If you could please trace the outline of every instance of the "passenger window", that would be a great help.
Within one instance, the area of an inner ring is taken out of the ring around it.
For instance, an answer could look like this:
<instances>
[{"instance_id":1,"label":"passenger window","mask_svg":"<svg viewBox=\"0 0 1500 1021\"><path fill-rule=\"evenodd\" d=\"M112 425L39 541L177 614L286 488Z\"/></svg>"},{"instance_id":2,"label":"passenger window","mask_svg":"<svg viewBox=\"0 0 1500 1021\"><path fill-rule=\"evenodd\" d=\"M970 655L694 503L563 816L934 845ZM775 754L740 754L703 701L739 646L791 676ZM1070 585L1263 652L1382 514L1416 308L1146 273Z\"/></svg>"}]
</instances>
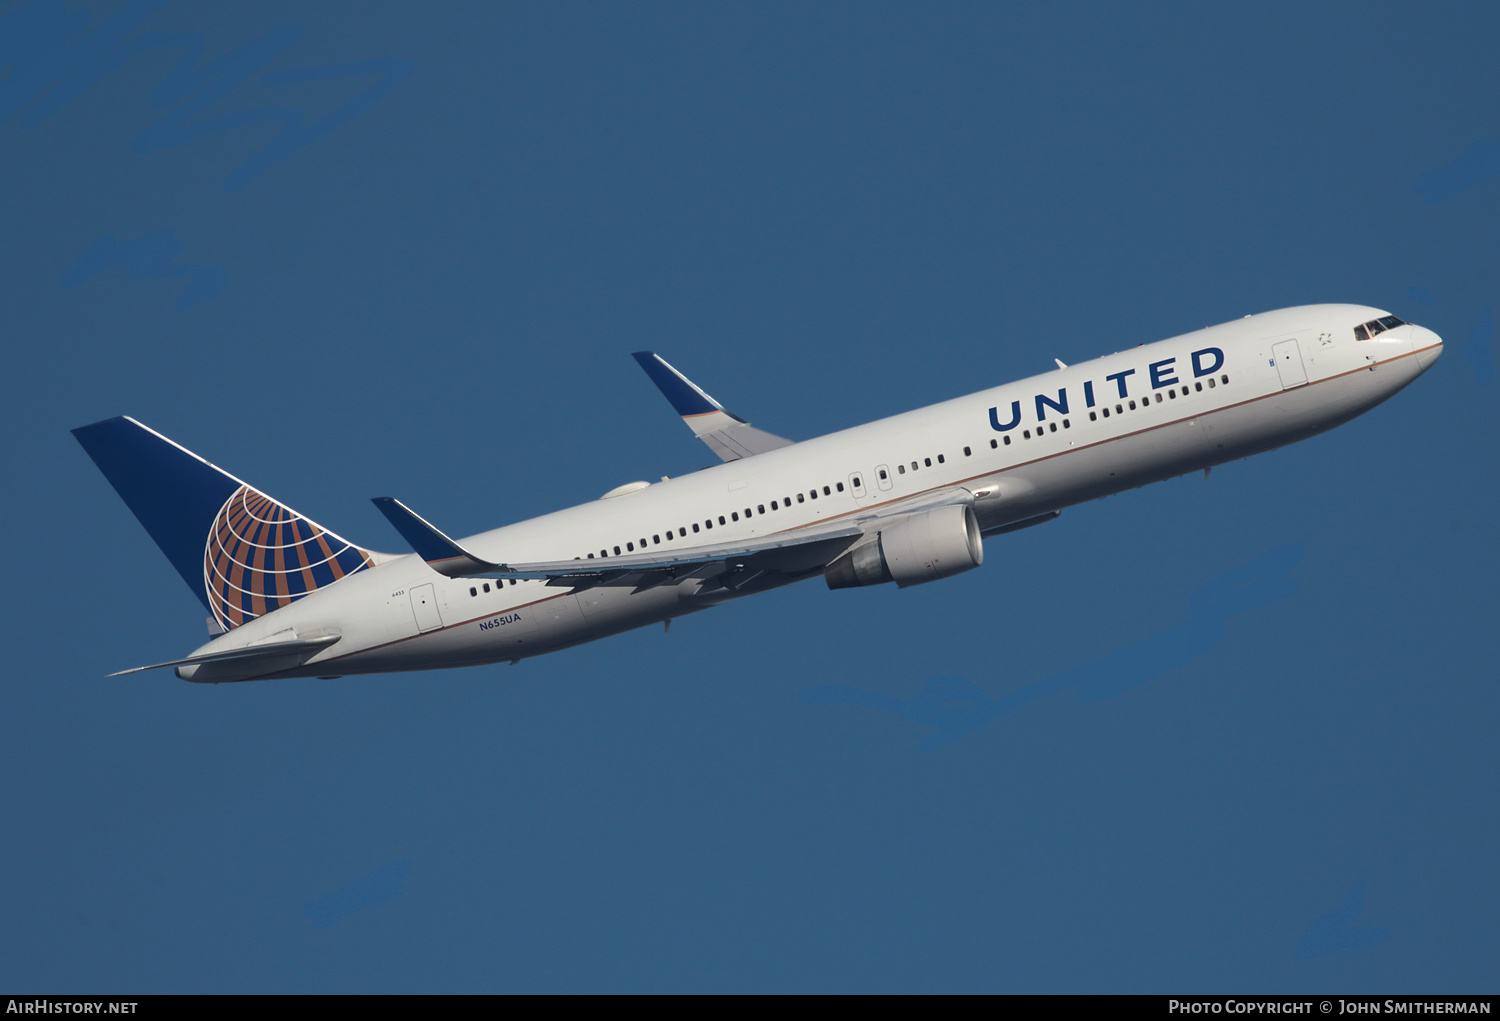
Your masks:
<instances>
[{"instance_id":1,"label":"passenger window","mask_svg":"<svg viewBox=\"0 0 1500 1021\"><path fill-rule=\"evenodd\" d=\"M1183 396L1188 396L1190 392L1188 387L1184 384L1182 391Z\"/></svg>"},{"instance_id":2,"label":"passenger window","mask_svg":"<svg viewBox=\"0 0 1500 1021\"><path fill-rule=\"evenodd\" d=\"M1203 384L1200 382L1194 383L1195 391L1201 392L1203 388Z\"/></svg>"},{"instance_id":3,"label":"passenger window","mask_svg":"<svg viewBox=\"0 0 1500 1021\"><path fill-rule=\"evenodd\" d=\"M1092 411L1090 413L1090 421L1097 421L1097 413Z\"/></svg>"},{"instance_id":4,"label":"passenger window","mask_svg":"<svg viewBox=\"0 0 1500 1021\"><path fill-rule=\"evenodd\" d=\"M917 461L911 462L911 467L914 472L918 470L919 466Z\"/></svg>"},{"instance_id":5,"label":"passenger window","mask_svg":"<svg viewBox=\"0 0 1500 1021\"><path fill-rule=\"evenodd\" d=\"M1023 430L1023 438L1027 438L1027 439L1031 438L1031 434L1029 429L1025 429L1027 430Z\"/></svg>"},{"instance_id":6,"label":"passenger window","mask_svg":"<svg viewBox=\"0 0 1500 1021\"><path fill-rule=\"evenodd\" d=\"M1211 376L1208 381L1208 386L1213 389L1216 385L1215 381Z\"/></svg>"},{"instance_id":7,"label":"passenger window","mask_svg":"<svg viewBox=\"0 0 1500 1021\"><path fill-rule=\"evenodd\" d=\"M943 454L939 454L937 458L939 464L945 463L945 458Z\"/></svg>"},{"instance_id":8,"label":"passenger window","mask_svg":"<svg viewBox=\"0 0 1500 1021\"><path fill-rule=\"evenodd\" d=\"M1011 437L1007 434L1004 438L1005 445L1011 445Z\"/></svg>"},{"instance_id":9,"label":"passenger window","mask_svg":"<svg viewBox=\"0 0 1500 1021\"><path fill-rule=\"evenodd\" d=\"M640 547L643 549L645 548L647 544L644 536L639 542Z\"/></svg>"},{"instance_id":10,"label":"passenger window","mask_svg":"<svg viewBox=\"0 0 1500 1021\"><path fill-rule=\"evenodd\" d=\"M704 523L705 529L711 529L713 526L713 521L710 519L706 519Z\"/></svg>"},{"instance_id":11,"label":"passenger window","mask_svg":"<svg viewBox=\"0 0 1500 1021\"><path fill-rule=\"evenodd\" d=\"M818 493L816 489L809 491L809 497L814 500L818 498Z\"/></svg>"},{"instance_id":12,"label":"passenger window","mask_svg":"<svg viewBox=\"0 0 1500 1021\"><path fill-rule=\"evenodd\" d=\"M1128 405L1130 410L1137 410L1137 403L1134 399L1130 400Z\"/></svg>"},{"instance_id":13,"label":"passenger window","mask_svg":"<svg viewBox=\"0 0 1500 1021\"><path fill-rule=\"evenodd\" d=\"M726 524L725 516L721 515L718 518L718 522L721 526Z\"/></svg>"},{"instance_id":14,"label":"passenger window","mask_svg":"<svg viewBox=\"0 0 1500 1021\"><path fill-rule=\"evenodd\" d=\"M634 551L634 542L627 542L627 551Z\"/></svg>"},{"instance_id":15,"label":"passenger window","mask_svg":"<svg viewBox=\"0 0 1500 1021\"><path fill-rule=\"evenodd\" d=\"M700 530L699 525L696 522L692 524L692 531L697 534Z\"/></svg>"},{"instance_id":16,"label":"passenger window","mask_svg":"<svg viewBox=\"0 0 1500 1021\"><path fill-rule=\"evenodd\" d=\"M1223 384L1228 385L1229 379L1226 373L1220 376L1220 380Z\"/></svg>"},{"instance_id":17,"label":"passenger window","mask_svg":"<svg viewBox=\"0 0 1500 1021\"><path fill-rule=\"evenodd\" d=\"M587 554L588 559L593 559L595 558L595 554L591 552Z\"/></svg>"},{"instance_id":18,"label":"passenger window","mask_svg":"<svg viewBox=\"0 0 1500 1021\"><path fill-rule=\"evenodd\" d=\"M1115 410L1116 415L1123 414L1124 409L1122 405L1117 404ZM1131 407L1133 408L1134 404L1132 403Z\"/></svg>"},{"instance_id":19,"label":"passenger window","mask_svg":"<svg viewBox=\"0 0 1500 1021\"><path fill-rule=\"evenodd\" d=\"M774 500L771 503L771 508L773 512L779 509L778 501Z\"/></svg>"},{"instance_id":20,"label":"passenger window","mask_svg":"<svg viewBox=\"0 0 1500 1021\"><path fill-rule=\"evenodd\" d=\"M659 534L653 534L652 539L654 544L660 544L661 540Z\"/></svg>"},{"instance_id":21,"label":"passenger window","mask_svg":"<svg viewBox=\"0 0 1500 1021\"><path fill-rule=\"evenodd\" d=\"M1110 417L1110 413L1109 409L1105 408L1102 411L1104 417L1106 418Z\"/></svg>"},{"instance_id":22,"label":"passenger window","mask_svg":"<svg viewBox=\"0 0 1500 1021\"><path fill-rule=\"evenodd\" d=\"M600 554L601 558L607 558L608 554L607 549L601 549Z\"/></svg>"},{"instance_id":23,"label":"passenger window","mask_svg":"<svg viewBox=\"0 0 1500 1021\"><path fill-rule=\"evenodd\" d=\"M1064 419L1062 424L1064 429L1070 429L1070 420Z\"/></svg>"},{"instance_id":24,"label":"passenger window","mask_svg":"<svg viewBox=\"0 0 1500 1021\"><path fill-rule=\"evenodd\" d=\"M732 521L739 521L740 519L739 513L736 511L731 514ZM721 516L720 523L723 524L724 522Z\"/></svg>"},{"instance_id":25,"label":"passenger window","mask_svg":"<svg viewBox=\"0 0 1500 1021\"><path fill-rule=\"evenodd\" d=\"M926 467L932 467L932 461L930 457L924 459L924 463Z\"/></svg>"},{"instance_id":26,"label":"passenger window","mask_svg":"<svg viewBox=\"0 0 1500 1021\"><path fill-rule=\"evenodd\" d=\"M762 515L766 514L765 505L757 505L757 512ZM748 509L747 514L748 516Z\"/></svg>"},{"instance_id":27,"label":"passenger window","mask_svg":"<svg viewBox=\"0 0 1500 1021\"><path fill-rule=\"evenodd\" d=\"M471 586L469 592L470 590L471 597L477 596L477 592L475 588Z\"/></svg>"},{"instance_id":28,"label":"passenger window","mask_svg":"<svg viewBox=\"0 0 1500 1021\"><path fill-rule=\"evenodd\" d=\"M845 488L843 482L837 482L836 485L836 490L839 492L843 492Z\"/></svg>"},{"instance_id":29,"label":"passenger window","mask_svg":"<svg viewBox=\"0 0 1500 1021\"><path fill-rule=\"evenodd\" d=\"M1155 394L1155 400L1158 404L1162 402L1162 397L1160 393ZM1168 391L1168 396L1175 399L1175 389Z\"/></svg>"},{"instance_id":30,"label":"passenger window","mask_svg":"<svg viewBox=\"0 0 1500 1021\"><path fill-rule=\"evenodd\" d=\"M1354 336L1357 341L1369 340L1369 333L1363 324L1358 326L1354 327Z\"/></svg>"},{"instance_id":31,"label":"passenger window","mask_svg":"<svg viewBox=\"0 0 1500 1021\"><path fill-rule=\"evenodd\" d=\"M489 593L491 590L490 584L487 582L482 585L482 589L485 593Z\"/></svg>"},{"instance_id":32,"label":"passenger window","mask_svg":"<svg viewBox=\"0 0 1500 1021\"><path fill-rule=\"evenodd\" d=\"M613 547L614 554L617 556L621 554L621 550L618 545Z\"/></svg>"},{"instance_id":33,"label":"passenger window","mask_svg":"<svg viewBox=\"0 0 1500 1021\"><path fill-rule=\"evenodd\" d=\"M906 469L904 464L898 464L898 474L906 474Z\"/></svg>"},{"instance_id":34,"label":"passenger window","mask_svg":"<svg viewBox=\"0 0 1500 1021\"><path fill-rule=\"evenodd\" d=\"M1173 399L1177 396L1175 388L1168 391L1169 398ZM1160 402L1161 398L1160 394L1157 394L1156 397L1157 401Z\"/></svg>"},{"instance_id":35,"label":"passenger window","mask_svg":"<svg viewBox=\"0 0 1500 1021\"><path fill-rule=\"evenodd\" d=\"M992 449L998 448L998 441L993 438L990 440ZM1007 441L1008 443L1008 436Z\"/></svg>"},{"instance_id":36,"label":"passenger window","mask_svg":"<svg viewBox=\"0 0 1500 1021\"><path fill-rule=\"evenodd\" d=\"M797 493L797 502L800 504L805 502L805 497L801 493Z\"/></svg>"}]
</instances>

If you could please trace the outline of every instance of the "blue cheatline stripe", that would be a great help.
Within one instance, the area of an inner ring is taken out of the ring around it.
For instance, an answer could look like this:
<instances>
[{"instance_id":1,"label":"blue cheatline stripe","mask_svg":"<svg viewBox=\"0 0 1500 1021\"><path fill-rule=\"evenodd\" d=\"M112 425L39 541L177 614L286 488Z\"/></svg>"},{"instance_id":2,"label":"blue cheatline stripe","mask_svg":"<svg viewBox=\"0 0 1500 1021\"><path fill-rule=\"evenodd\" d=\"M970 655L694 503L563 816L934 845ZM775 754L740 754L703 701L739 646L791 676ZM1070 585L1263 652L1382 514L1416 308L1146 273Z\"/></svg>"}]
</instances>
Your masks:
<instances>
[{"instance_id":1,"label":"blue cheatline stripe","mask_svg":"<svg viewBox=\"0 0 1500 1021\"><path fill-rule=\"evenodd\" d=\"M203 577L205 541L222 505L242 483L208 463L129 418L118 417L72 430L75 437L196 595L210 609Z\"/></svg>"},{"instance_id":2,"label":"blue cheatline stripe","mask_svg":"<svg viewBox=\"0 0 1500 1021\"><path fill-rule=\"evenodd\" d=\"M683 416L696 415L723 410L720 406L700 392L682 376L669 366L654 353L642 351L632 355L678 413Z\"/></svg>"}]
</instances>

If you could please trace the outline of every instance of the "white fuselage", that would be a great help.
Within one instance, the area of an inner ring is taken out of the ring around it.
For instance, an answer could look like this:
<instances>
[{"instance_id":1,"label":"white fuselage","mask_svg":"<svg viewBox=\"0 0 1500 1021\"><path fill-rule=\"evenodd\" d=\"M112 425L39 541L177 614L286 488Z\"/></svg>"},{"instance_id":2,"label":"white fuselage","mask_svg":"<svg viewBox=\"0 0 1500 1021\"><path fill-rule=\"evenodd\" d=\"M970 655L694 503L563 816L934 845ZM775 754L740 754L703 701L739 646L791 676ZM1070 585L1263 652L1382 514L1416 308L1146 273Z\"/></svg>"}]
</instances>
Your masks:
<instances>
[{"instance_id":1,"label":"white fuselage","mask_svg":"<svg viewBox=\"0 0 1500 1021\"><path fill-rule=\"evenodd\" d=\"M1146 345L655 484L622 496L592 502L468 537L462 544L475 555L497 563L596 558L749 539L817 523L861 518L957 486L972 492L979 526L989 532L1079 503L1294 442L1343 423L1386 399L1420 375L1442 351L1440 338L1419 326L1405 325L1360 342L1351 328L1384 312L1356 305L1314 305L1269 312ZM544 582L444 577L414 555L379 558L376 565L225 634L198 651L213 652L309 631L337 630L341 640L304 665L266 676L320 676L447 667L518 660L678 616L819 572L817 564L801 575L777 574L732 590L690 578L637 591L631 587L555 588ZM228 666L180 667L179 675L198 681L246 679Z\"/></svg>"}]
</instances>

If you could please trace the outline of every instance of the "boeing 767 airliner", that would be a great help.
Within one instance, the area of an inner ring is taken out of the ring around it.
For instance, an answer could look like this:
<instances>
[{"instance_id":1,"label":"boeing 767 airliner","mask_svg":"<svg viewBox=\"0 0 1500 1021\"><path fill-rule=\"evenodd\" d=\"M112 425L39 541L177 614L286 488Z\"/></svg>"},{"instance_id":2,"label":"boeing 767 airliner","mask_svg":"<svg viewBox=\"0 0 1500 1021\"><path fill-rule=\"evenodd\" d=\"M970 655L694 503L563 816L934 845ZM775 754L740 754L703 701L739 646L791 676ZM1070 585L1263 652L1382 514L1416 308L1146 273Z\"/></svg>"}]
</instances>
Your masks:
<instances>
[{"instance_id":1,"label":"boeing 767 airliner","mask_svg":"<svg viewBox=\"0 0 1500 1021\"><path fill-rule=\"evenodd\" d=\"M387 555L356 546L134 420L123 416L76 429L75 436L206 607L211 640L187 657L120 673L171 666L186 681L215 682L387 672L519 661L821 574L831 589L895 582L900 588L952 576L982 564L983 538L1053 520L1065 507L1299 441L1350 420L1398 392L1433 364L1443 349L1437 334L1372 307L1326 304L1267 312L1100 358L799 443L762 431L735 417L655 353L637 352L636 359L693 431L725 462L682 477L623 485L595 501L455 541L392 497L374 500L413 552Z\"/></svg>"}]
</instances>

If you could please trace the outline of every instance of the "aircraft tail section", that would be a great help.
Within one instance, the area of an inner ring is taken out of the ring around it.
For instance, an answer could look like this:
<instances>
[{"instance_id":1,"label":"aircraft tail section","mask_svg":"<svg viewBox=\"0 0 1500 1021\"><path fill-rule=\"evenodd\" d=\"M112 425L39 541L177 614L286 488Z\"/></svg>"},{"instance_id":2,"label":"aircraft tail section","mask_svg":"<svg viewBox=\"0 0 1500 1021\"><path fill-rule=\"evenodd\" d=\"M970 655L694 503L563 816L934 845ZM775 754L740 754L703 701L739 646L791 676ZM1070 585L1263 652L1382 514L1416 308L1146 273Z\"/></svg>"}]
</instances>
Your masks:
<instances>
[{"instance_id":1,"label":"aircraft tail section","mask_svg":"<svg viewBox=\"0 0 1500 1021\"><path fill-rule=\"evenodd\" d=\"M374 564L374 554L354 545L129 417L118 417L72 430L75 436L175 568L226 631L272 611Z\"/></svg>"}]
</instances>

